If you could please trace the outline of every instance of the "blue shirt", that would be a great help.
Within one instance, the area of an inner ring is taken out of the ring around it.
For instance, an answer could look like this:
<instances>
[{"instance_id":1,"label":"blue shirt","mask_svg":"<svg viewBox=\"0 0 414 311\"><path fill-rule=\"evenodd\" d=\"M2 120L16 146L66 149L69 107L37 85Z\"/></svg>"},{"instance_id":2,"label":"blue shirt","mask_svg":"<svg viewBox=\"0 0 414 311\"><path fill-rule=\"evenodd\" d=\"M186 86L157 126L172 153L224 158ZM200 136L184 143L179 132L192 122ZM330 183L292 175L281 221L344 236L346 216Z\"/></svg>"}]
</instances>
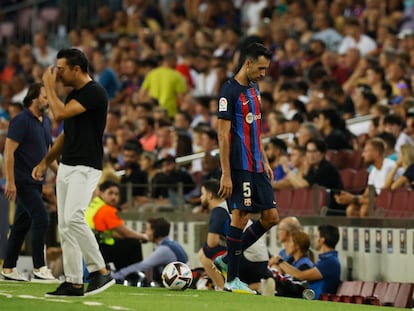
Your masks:
<instances>
[{"instance_id":1,"label":"blue shirt","mask_svg":"<svg viewBox=\"0 0 414 311\"><path fill-rule=\"evenodd\" d=\"M323 279L323 286L322 293L328 293L335 294L339 285L340 281L341 268L340 263L338 259L338 255L337 251L333 250L319 255L319 259L317 263L316 262L316 267L322 275Z\"/></svg>"},{"instance_id":2,"label":"blue shirt","mask_svg":"<svg viewBox=\"0 0 414 311\"><path fill-rule=\"evenodd\" d=\"M160 276L163 269L168 263L175 261L184 261L180 254L184 254L186 259L187 256L182 246L178 244L178 242L172 240L168 237L163 238L154 251L149 257L142 261L128 266L121 269L113 274L113 277L118 280L123 280L130 274L136 272L144 272L148 271L153 268L155 275ZM177 253L177 249L179 250Z\"/></svg>"},{"instance_id":3,"label":"blue shirt","mask_svg":"<svg viewBox=\"0 0 414 311\"><path fill-rule=\"evenodd\" d=\"M261 150L261 142L260 138L261 132L261 102L260 93L257 84L251 84L247 86L240 85L233 77L225 82L220 92L219 96L218 119L231 120L230 141L230 164L232 170L241 170L260 173L264 172L264 162Z\"/></svg>"},{"instance_id":4,"label":"blue shirt","mask_svg":"<svg viewBox=\"0 0 414 311\"><path fill-rule=\"evenodd\" d=\"M29 109L25 109L14 117L10 122L7 135L7 138L19 143L19 144L14 154L14 166L15 182L18 183L24 182L35 183L43 183L35 180L31 176L33 168L43 159L52 143L52 127L50 119L44 114L42 123Z\"/></svg>"}]
</instances>

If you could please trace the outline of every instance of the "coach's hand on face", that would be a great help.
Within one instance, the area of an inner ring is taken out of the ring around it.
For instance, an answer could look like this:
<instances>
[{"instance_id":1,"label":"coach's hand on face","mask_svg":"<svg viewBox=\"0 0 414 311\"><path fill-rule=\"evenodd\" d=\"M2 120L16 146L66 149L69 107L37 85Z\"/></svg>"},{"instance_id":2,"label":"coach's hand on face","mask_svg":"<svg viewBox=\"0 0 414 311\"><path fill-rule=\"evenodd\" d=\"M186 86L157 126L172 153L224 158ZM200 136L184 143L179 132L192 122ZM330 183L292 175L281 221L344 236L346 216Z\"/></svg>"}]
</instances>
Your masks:
<instances>
[{"instance_id":1,"label":"coach's hand on face","mask_svg":"<svg viewBox=\"0 0 414 311\"><path fill-rule=\"evenodd\" d=\"M222 174L220 182L220 188L218 192L218 194L221 198L225 199L231 196L233 187L231 177L230 175Z\"/></svg>"},{"instance_id":2,"label":"coach's hand on face","mask_svg":"<svg viewBox=\"0 0 414 311\"><path fill-rule=\"evenodd\" d=\"M56 79L58 68L51 65L45 70L42 76L42 78L43 84L49 86L54 87Z\"/></svg>"}]
</instances>

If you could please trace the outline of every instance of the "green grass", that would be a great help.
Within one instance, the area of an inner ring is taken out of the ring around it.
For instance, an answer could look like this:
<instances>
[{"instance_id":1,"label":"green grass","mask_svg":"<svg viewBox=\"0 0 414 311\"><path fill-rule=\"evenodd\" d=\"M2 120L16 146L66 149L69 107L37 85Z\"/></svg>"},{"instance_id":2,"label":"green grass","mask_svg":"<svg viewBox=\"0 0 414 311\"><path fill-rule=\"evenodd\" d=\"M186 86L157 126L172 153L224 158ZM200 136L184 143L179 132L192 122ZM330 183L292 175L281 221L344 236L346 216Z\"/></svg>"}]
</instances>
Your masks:
<instances>
[{"instance_id":1,"label":"green grass","mask_svg":"<svg viewBox=\"0 0 414 311\"><path fill-rule=\"evenodd\" d=\"M55 299L43 297L45 293L55 289L56 285L31 283L7 282L0 282L0 311L9 311L90 311L120 310L129 311L162 311L166 310L181 311L189 310L194 311L211 311L226 310L233 311L256 310L305 311L337 311L390 310L390 307L381 307L317 301L308 301L300 299L294 299L279 297L269 297L209 291L194 290L172 291L162 288L138 288L116 285L104 292L94 296L79 298L63 298Z\"/></svg>"}]
</instances>

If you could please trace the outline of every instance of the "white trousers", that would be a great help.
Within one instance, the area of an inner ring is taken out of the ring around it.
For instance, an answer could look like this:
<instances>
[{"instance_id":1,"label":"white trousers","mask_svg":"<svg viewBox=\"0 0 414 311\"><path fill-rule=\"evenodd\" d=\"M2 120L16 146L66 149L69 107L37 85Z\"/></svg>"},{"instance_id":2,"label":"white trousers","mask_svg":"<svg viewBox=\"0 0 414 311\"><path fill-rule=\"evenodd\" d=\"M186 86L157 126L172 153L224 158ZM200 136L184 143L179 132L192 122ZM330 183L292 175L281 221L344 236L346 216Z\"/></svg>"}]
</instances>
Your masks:
<instances>
[{"instance_id":1,"label":"white trousers","mask_svg":"<svg viewBox=\"0 0 414 311\"><path fill-rule=\"evenodd\" d=\"M101 171L87 166L71 166L60 164L58 171L56 184L58 217L58 227L60 236L63 255L63 264L66 281L76 284L83 284L83 269L82 258L84 258L89 272L93 272L105 267L105 263L94 235L85 220L84 214L95 190L101 175Z\"/></svg>"}]
</instances>

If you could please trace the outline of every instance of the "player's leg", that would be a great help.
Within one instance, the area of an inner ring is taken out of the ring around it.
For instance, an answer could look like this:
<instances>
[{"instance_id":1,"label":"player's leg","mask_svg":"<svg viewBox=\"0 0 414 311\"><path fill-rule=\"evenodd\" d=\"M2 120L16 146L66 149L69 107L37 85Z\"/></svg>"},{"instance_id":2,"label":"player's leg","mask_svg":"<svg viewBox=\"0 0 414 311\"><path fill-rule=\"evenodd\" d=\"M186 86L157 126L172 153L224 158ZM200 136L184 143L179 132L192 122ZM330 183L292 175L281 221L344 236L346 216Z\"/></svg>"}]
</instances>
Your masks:
<instances>
[{"instance_id":1,"label":"player's leg","mask_svg":"<svg viewBox=\"0 0 414 311\"><path fill-rule=\"evenodd\" d=\"M270 183L266 175L258 173L252 173L253 181L251 184L251 193L252 211L261 213L261 219L253 222L244 232L242 236L242 249L245 250L257 241L262 235L279 222L279 217L276 208L276 203L274 199L274 193Z\"/></svg>"}]
</instances>

